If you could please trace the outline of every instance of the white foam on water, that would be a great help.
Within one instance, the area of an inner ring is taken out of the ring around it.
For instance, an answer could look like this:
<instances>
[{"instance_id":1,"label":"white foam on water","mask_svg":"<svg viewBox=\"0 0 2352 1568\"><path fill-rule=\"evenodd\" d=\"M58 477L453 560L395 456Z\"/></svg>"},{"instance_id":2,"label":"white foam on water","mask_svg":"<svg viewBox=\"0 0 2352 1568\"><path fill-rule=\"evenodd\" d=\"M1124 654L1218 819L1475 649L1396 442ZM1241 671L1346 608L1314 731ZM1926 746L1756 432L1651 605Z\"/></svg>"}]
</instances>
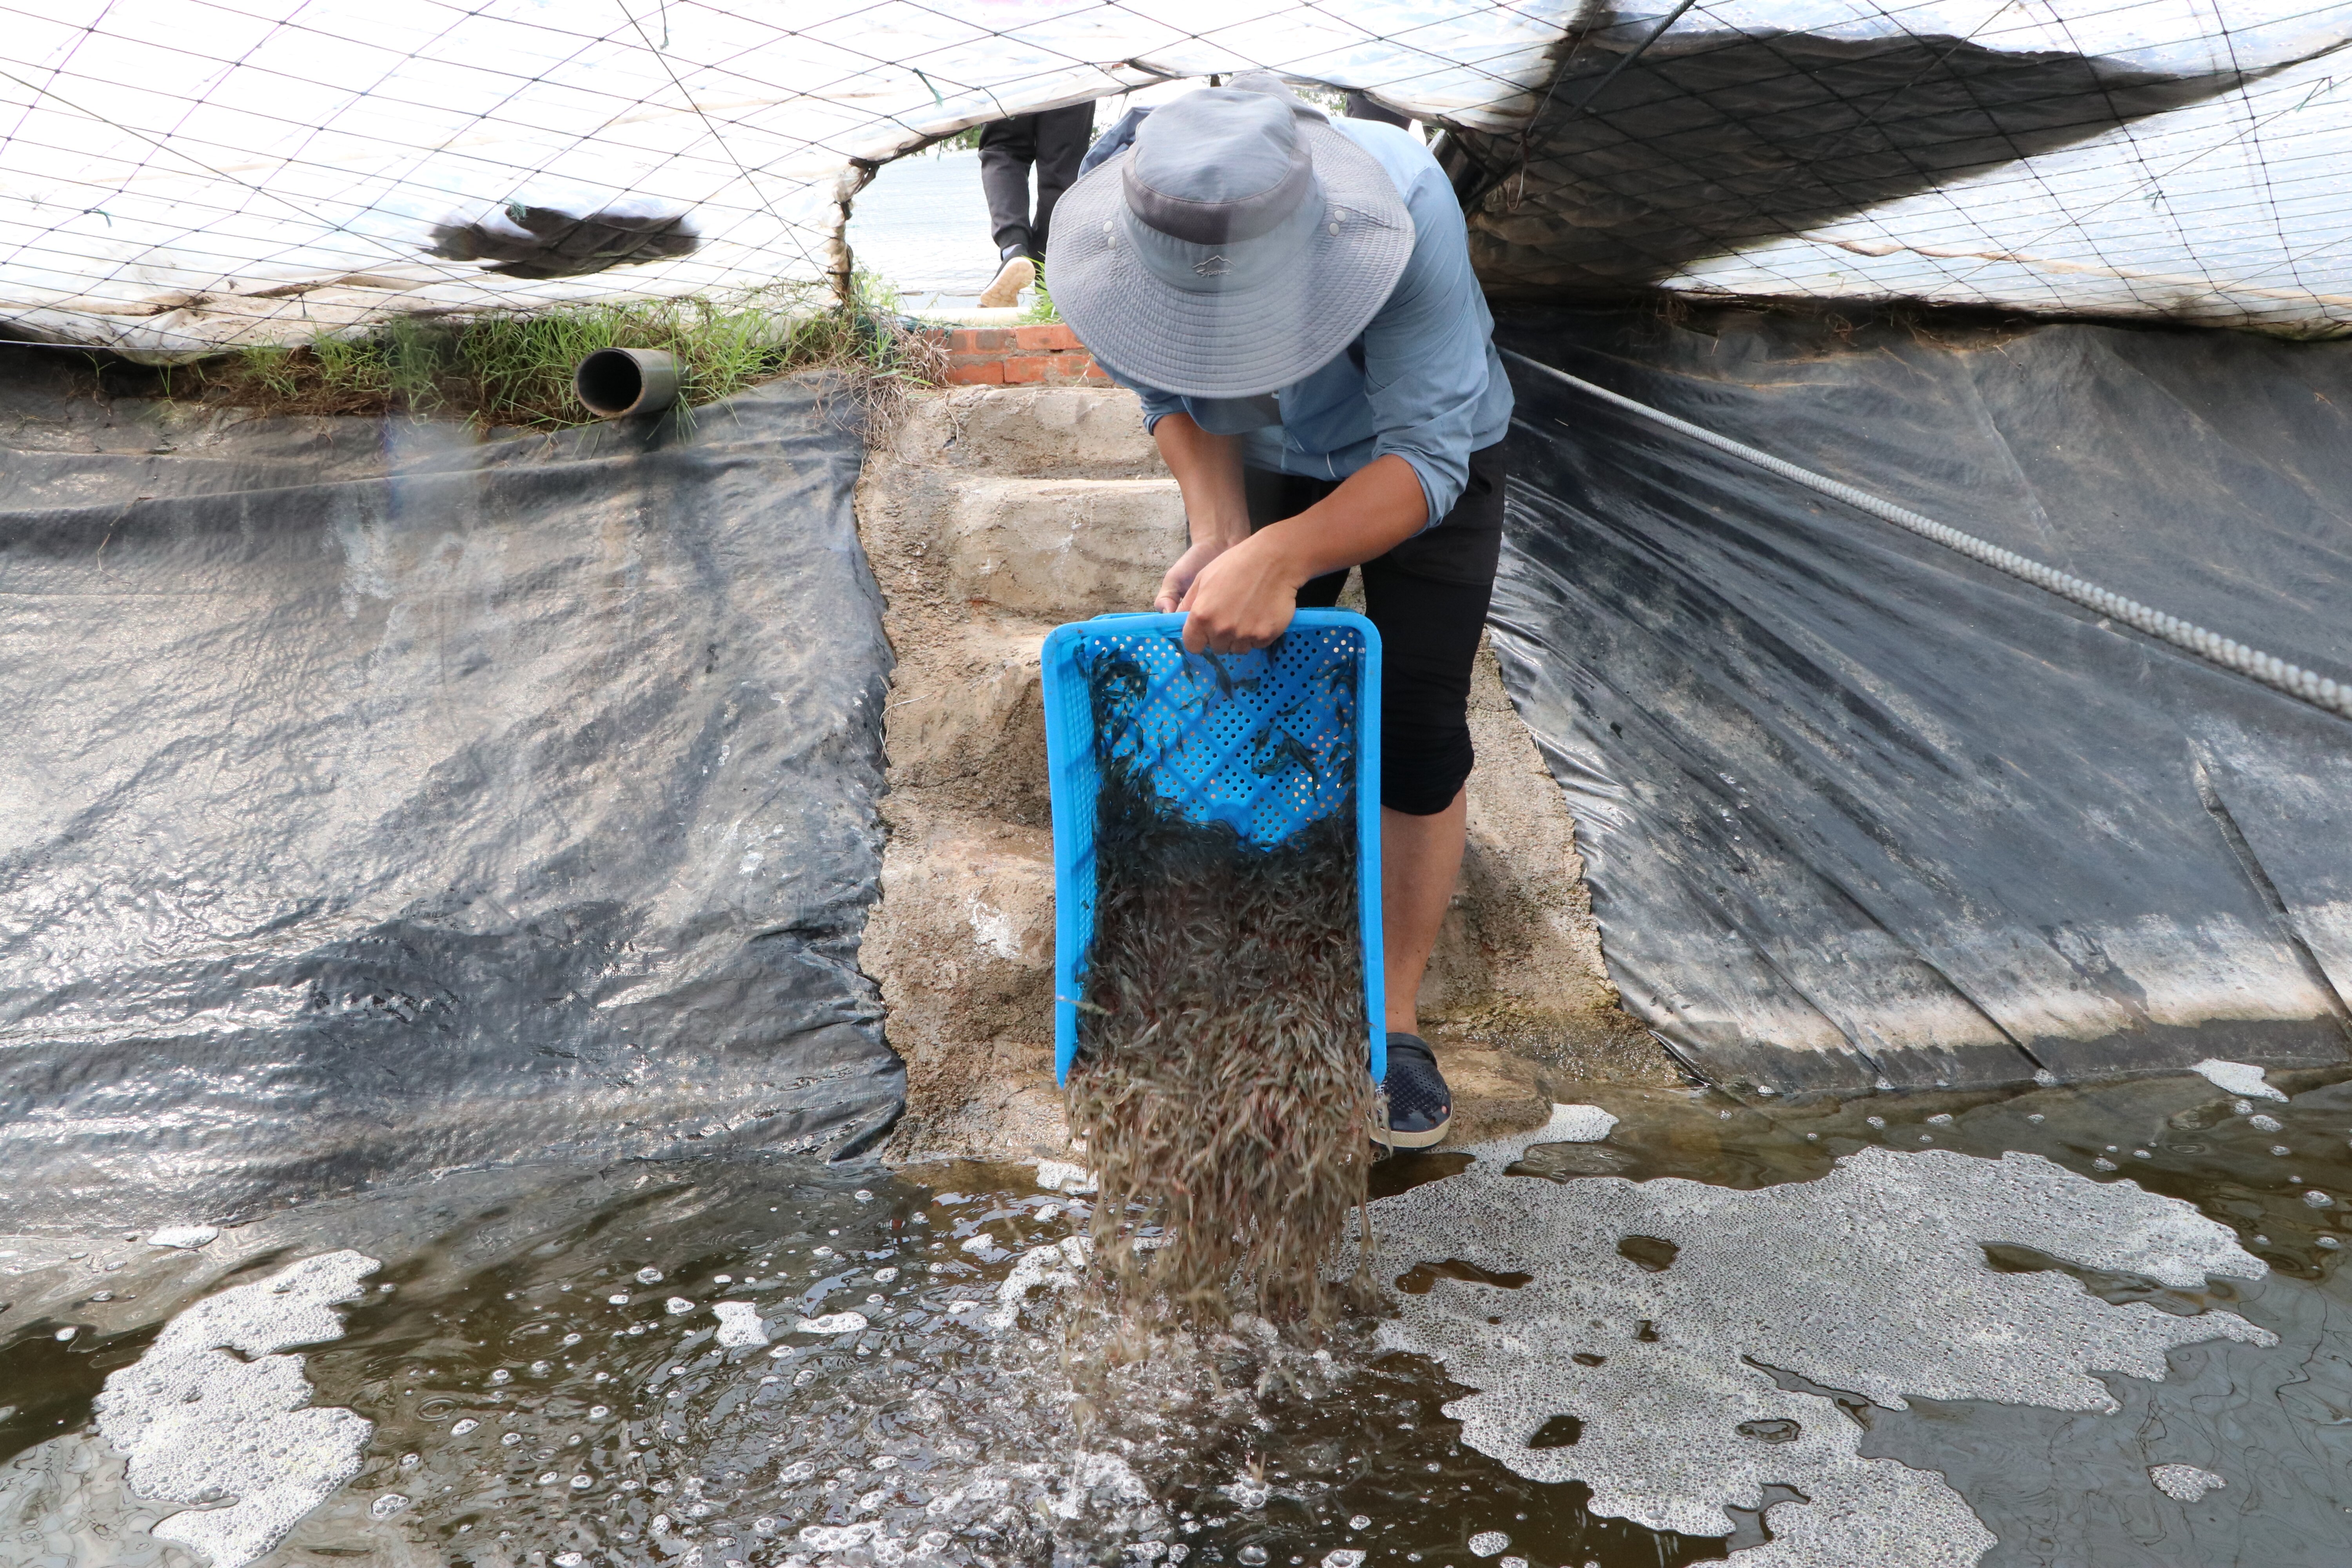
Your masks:
<instances>
[{"instance_id":1,"label":"white foam on water","mask_svg":"<svg viewBox=\"0 0 2352 1568\"><path fill-rule=\"evenodd\" d=\"M717 1344L723 1348L740 1348L764 1345L771 1342L761 1323L758 1306L749 1301L719 1301L713 1304L712 1310L720 1321L715 1337Z\"/></svg>"},{"instance_id":2,"label":"white foam on water","mask_svg":"<svg viewBox=\"0 0 2352 1568\"><path fill-rule=\"evenodd\" d=\"M1151 1489L1123 1458L1116 1454L1079 1449L1070 1454L1061 1493L1050 1506L1058 1517L1074 1520L1090 1507L1136 1507L1151 1503Z\"/></svg>"},{"instance_id":3,"label":"white foam on water","mask_svg":"<svg viewBox=\"0 0 2352 1568\"><path fill-rule=\"evenodd\" d=\"M207 1225L165 1226L148 1233L145 1239L151 1247L179 1249L196 1249L207 1246L221 1235L218 1227Z\"/></svg>"},{"instance_id":4,"label":"white foam on water","mask_svg":"<svg viewBox=\"0 0 2352 1568\"><path fill-rule=\"evenodd\" d=\"M1167 1530L1169 1522L1153 1503L1151 1489L1120 1455L1077 1448L1050 1461L1003 1464L965 1476L959 1486L933 1491L923 1508L923 1521L991 1519L992 1531L1018 1513L1031 1510L1069 1521L1091 1512L1109 1513L1147 1532ZM858 1550L885 1565L903 1562L910 1553L937 1557L954 1537L945 1531L914 1531L877 1519L843 1525L812 1525L797 1531L796 1545L827 1558ZM1182 1563L1189 1548L1153 1540L1143 1552L1131 1543L1124 1552L1149 1562ZM814 1478L815 1467L800 1460L780 1471L779 1480L789 1485ZM856 1500L861 1508L878 1505L884 1495L879 1489ZM786 1566L809 1561L797 1553L784 1560ZM754 1527L765 1533L772 1521Z\"/></svg>"},{"instance_id":5,"label":"white foam on water","mask_svg":"<svg viewBox=\"0 0 2352 1568\"><path fill-rule=\"evenodd\" d=\"M1475 1556L1485 1557L1496 1555L1509 1545L1509 1537L1502 1531L1488 1531L1474 1534L1468 1541L1468 1549Z\"/></svg>"},{"instance_id":6,"label":"white foam on water","mask_svg":"<svg viewBox=\"0 0 2352 1568\"><path fill-rule=\"evenodd\" d=\"M2161 1491L2177 1500L2189 1502L2200 1501L2208 1491L2227 1487L2226 1479L2217 1474L2188 1464L2173 1463L2151 1467L2148 1471L2151 1481Z\"/></svg>"},{"instance_id":7,"label":"white foam on water","mask_svg":"<svg viewBox=\"0 0 2352 1568\"><path fill-rule=\"evenodd\" d=\"M1819 1180L1743 1192L1681 1179L1512 1177L1503 1168L1542 1132L1480 1147L1469 1170L1374 1203L1383 1274L1451 1258L1536 1278L1518 1289L1442 1278L1426 1295L1401 1295L1379 1345L1429 1355L1475 1393L1445 1405L1467 1443L1535 1480L1589 1484L1593 1511L1657 1530L1720 1536L1733 1526L1726 1508L1759 1509L1768 1482L1792 1487L1810 1500L1773 1506L1769 1543L1740 1552L1742 1568L1966 1568L1996 1541L1941 1476L1858 1454L1859 1427L1826 1396L1781 1390L1765 1366L1898 1409L1913 1395L2105 1412L2116 1404L2094 1372L2162 1379L2168 1350L2216 1338L2272 1345L2276 1337L2226 1310L2177 1317L2144 1302L2112 1306L2060 1272L1998 1274L1986 1264L1986 1244L2022 1246L2081 1265L2193 1288L2213 1274L2255 1279L2266 1267L2190 1205L2124 1182L2096 1183L2031 1153L1989 1161L1947 1151L1862 1150ZM1627 1236L1662 1238L1678 1249L1668 1268L1651 1273L1616 1250ZM1530 1449L1527 1440L1560 1414L1584 1424L1574 1446ZM1794 1438L1765 1442L1757 1422L1794 1423Z\"/></svg>"},{"instance_id":8,"label":"white foam on water","mask_svg":"<svg viewBox=\"0 0 2352 1568\"><path fill-rule=\"evenodd\" d=\"M1594 1142L1605 1140L1620 1121L1618 1117L1598 1105L1553 1103L1549 1123L1532 1141L1545 1142Z\"/></svg>"},{"instance_id":9,"label":"white foam on water","mask_svg":"<svg viewBox=\"0 0 2352 1568\"><path fill-rule=\"evenodd\" d=\"M1002 1331L1015 1323L1030 1293L1043 1287L1063 1291L1076 1287L1091 1253L1086 1237L1071 1237L1058 1243L1041 1245L1024 1254L996 1289L996 1304L984 1319L991 1329Z\"/></svg>"},{"instance_id":10,"label":"white foam on water","mask_svg":"<svg viewBox=\"0 0 2352 1568\"><path fill-rule=\"evenodd\" d=\"M2256 1066L2208 1058L2195 1064L2190 1069L2227 1092L2251 1099L2259 1098L2285 1101L2290 1097L2265 1081L2263 1069Z\"/></svg>"},{"instance_id":11,"label":"white foam on water","mask_svg":"<svg viewBox=\"0 0 2352 1568\"><path fill-rule=\"evenodd\" d=\"M1095 1174L1080 1164L1046 1159L1036 1161L1036 1184L1043 1188L1072 1194L1091 1194L1097 1190L1097 1181Z\"/></svg>"},{"instance_id":12,"label":"white foam on water","mask_svg":"<svg viewBox=\"0 0 2352 1568\"><path fill-rule=\"evenodd\" d=\"M814 1551L823 1552L839 1552L866 1543L881 1533L885 1527L880 1521L868 1521L842 1526L808 1526L801 1530L799 1538L802 1543Z\"/></svg>"},{"instance_id":13,"label":"white foam on water","mask_svg":"<svg viewBox=\"0 0 2352 1568\"><path fill-rule=\"evenodd\" d=\"M100 1432L126 1458L128 1485L139 1498L192 1504L221 1501L226 1505L172 1514L152 1527L153 1536L186 1545L217 1568L242 1568L269 1552L300 1520L356 1474L373 1424L348 1409L312 1407L301 1356L280 1352L340 1338L345 1327L334 1305L357 1300L378 1262L355 1251L344 1250L305 1258L266 1279L207 1297L172 1319L139 1362L109 1375L95 1403Z\"/></svg>"},{"instance_id":14,"label":"white foam on water","mask_svg":"<svg viewBox=\"0 0 2352 1568\"><path fill-rule=\"evenodd\" d=\"M793 1331L824 1334L839 1334L861 1331L869 1327L869 1321L865 1314L852 1310L797 1320Z\"/></svg>"}]
</instances>

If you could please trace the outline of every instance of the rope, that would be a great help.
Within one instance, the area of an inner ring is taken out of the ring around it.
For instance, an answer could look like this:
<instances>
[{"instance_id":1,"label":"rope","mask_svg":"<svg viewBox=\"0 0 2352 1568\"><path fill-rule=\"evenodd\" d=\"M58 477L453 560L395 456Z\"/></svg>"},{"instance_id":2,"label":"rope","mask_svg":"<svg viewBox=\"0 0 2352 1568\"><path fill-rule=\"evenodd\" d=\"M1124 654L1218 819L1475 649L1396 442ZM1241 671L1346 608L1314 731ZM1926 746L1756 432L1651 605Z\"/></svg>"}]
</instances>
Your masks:
<instances>
[{"instance_id":1,"label":"rope","mask_svg":"<svg viewBox=\"0 0 2352 1568\"><path fill-rule=\"evenodd\" d=\"M2352 684L2338 682L1935 521L1856 488L1819 474L1511 351L1499 350L1503 356L1549 376L1579 391L1852 507L2092 610L2339 717L2352 718Z\"/></svg>"}]
</instances>

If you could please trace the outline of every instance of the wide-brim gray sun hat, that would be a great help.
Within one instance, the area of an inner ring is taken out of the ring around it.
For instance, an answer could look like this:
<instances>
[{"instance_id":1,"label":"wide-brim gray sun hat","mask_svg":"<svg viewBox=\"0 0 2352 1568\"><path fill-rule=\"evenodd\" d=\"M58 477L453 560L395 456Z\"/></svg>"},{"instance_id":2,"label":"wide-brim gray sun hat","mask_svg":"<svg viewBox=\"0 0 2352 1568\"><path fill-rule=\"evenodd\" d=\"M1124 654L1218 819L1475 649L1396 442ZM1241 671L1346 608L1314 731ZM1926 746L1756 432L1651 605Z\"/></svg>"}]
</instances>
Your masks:
<instances>
[{"instance_id":1,"label":"wide-brim gray sun hat","mask_svg":"<svg viewBox=\"0 0 2352 1568\"><path fill-rule=\"evenodd\" d=\"M1258 396L1306 377L1344 351L1383 305L1410 258L1416 233L1403 200L1379 161L1268 74L1252 73L1229 87L1199 89L1159 109L1138 128L1133 147L1089 172L1063 193L1054 215L1045 276L1056 308L1094 357L1122 377L1167 392L1207 397Z\"/></svg>"}]
</instances>

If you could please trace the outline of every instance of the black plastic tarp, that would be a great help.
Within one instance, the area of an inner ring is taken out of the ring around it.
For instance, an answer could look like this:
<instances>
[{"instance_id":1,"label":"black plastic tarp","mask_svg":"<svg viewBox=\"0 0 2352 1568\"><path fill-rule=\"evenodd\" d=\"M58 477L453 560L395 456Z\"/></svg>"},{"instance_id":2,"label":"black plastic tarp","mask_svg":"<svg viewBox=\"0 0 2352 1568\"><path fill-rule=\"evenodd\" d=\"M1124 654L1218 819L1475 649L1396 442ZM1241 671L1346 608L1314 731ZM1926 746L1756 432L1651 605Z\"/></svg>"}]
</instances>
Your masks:
<instances>
[{"instance_id":1,"label":"black plastic tarp","mask_svg":"<svg viewBox=\"0 0 2352 1568\"><path fill-rule=\"evenodd\" d=\"M1706 1074L1782 1089L1976 1082L2181 1066L2210 1056L2276 1065L2341 1061L2352 975L2352 725L1529 372L1523 373L1496 639L1508 685L1573 805L1608 962L1628 1007ZM2214 331L1847 321L1728 310L1674 324L1622 312L1526 312L1505 320L1501 341L1541 361L2341 680L2352 674L2352 344L2299 344Z\"/></svg>"},{"instance_id":2,"label":"black plastic tarp","mask_svg":"<svg viewBox=\"0 0 2352 1568\"><path fill-rule=\"evenodd\" d=\"M869 1142L897 1111L903 1082L855 949L877 884L880 714L889 655L850 506L862 446L810 384L781 382L675 421L482 441L451 421L262 419L75 396L49 363L23 355L0 366L0 1204L18 1221L92 1214L126 1190L211 1213L383 1176L544 1153L656 1154L731 1144L836 1152Z\"/></svg>"},{"instance_id":3,"label":"black plastic tarp","mask_svg":"<svg viewBox=\"0 0 2352 1568\"><path fill-rule=\"evenodd\" d=\"M1917 12L1876 37L1709 22L1706 8L1661 33L1671 6L1649 16L1585 9L1568 26L1553 79L1537 94L1534 120L1513 129L1449 132L1447 148L1466 205L1473 261L1494 297L1543 302L1613 296L1749 244L1808 233L1846 216L2112 133L2116 128L2237 89L2260 72L2232 63L2231 68L2160 69L2118 58L2000 47L1948 34L1899 30L1937 24ZM2137 248L2125 222L2103 237L2109 254ZM2316 36L2304 47L2322 54L2341 39ZM1958 199L1991 204L1995 194Z\"/></svg>"}]
</instances>

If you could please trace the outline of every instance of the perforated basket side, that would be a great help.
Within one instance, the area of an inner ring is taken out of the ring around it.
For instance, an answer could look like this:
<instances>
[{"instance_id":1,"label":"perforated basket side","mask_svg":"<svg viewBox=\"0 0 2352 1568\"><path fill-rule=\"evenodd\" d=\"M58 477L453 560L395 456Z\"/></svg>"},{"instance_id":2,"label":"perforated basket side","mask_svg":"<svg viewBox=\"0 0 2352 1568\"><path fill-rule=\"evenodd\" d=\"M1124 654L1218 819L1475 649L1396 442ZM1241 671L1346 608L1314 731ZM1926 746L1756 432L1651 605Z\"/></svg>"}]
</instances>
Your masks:
<instances>
[{"instance_id":1,"label":"perforated basket side","mask_svg":"<svg viewBox=\"0 0 2352 1568\"><path fill-rule=\"evenodd\" d=\"M1287 634L1269 650L1222 658L1187 655L1181 646L1181 615L1114 615L1056 628L1046 639L1042 661L1056 872L1055 1056L1057 1079L1065 1079L1077 1047L1079 971L1093 936L1096 899L1095 820L1101 768L1112 759L1139 770L1170 807L1196 823L1223 822L1267 848L1335 811L1354 805L1364 992L1370 1024L1369 1058L1374 1079L1385 1077L1384 978L1380 898L1379 636L1370 621L1348 611L1298 611ZM1107 657L1120 661L1132 695L1107 759L1089 690L1089 668Z\"/></svg>"},{"instance_id":2,"label":"perforated basket side","mask_svg":"<svg viewBox=\"0 0 2352 1568\"><path fill-rule=\"evenodd\" d=\"M1056 1081L1065 1079L1077 1047L1078 968L1093 935L1096 886L1095 853L1098 779L1090 702L1083 672L1076 664L1086 639L1086 624L1058 626L1045 642L1041 663L1043 703L1047 732L1048 767L1055 879L1055 1046Z\"/></svg>"}]
</instances>

